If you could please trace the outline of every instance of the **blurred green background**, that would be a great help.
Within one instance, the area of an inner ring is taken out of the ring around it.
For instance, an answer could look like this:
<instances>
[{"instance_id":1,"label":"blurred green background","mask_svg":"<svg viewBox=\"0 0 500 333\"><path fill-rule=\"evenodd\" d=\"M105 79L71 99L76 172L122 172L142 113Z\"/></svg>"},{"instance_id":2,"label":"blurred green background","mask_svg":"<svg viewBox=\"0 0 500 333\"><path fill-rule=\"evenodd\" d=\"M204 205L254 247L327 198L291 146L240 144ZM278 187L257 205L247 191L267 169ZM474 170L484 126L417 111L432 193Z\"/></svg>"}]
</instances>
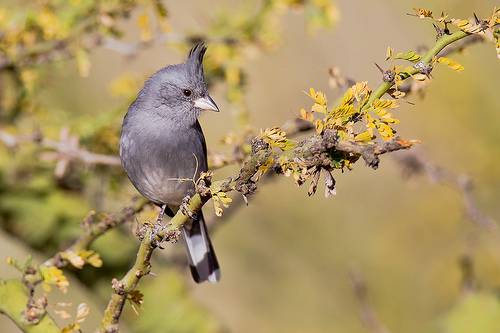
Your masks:
<instances>
[{"instance_id":1,"label":"blurred green background","mask_svg":"<svg viewBox=\"0 0 500 333\"><path fill-rule=\"evenodd\" d=\"M167 257L180 248L179 244L157 253L153 270L158 276L142 280L140 289L146 294L144 304L139 310L139 316L127 308L123 332L369 332L360 319L360 305L354 293L350 274L353 270L363 276L372 309L390 332L466 332L489 333L500 332L500 230L480 228L466 217L460 193L452 186L435 184L423 175L404 179L400 165L391 156L383 156L380 168L375 171L358 164L353 171L337 175L337 197L325 200L321 194L308 198L306 188L297 188L289 178L277 177L261 187L248 206L222 219L213 239L223 271L220 285L194 285L186 269L171 268ZM310 34L302 14L292 9L279 17L281 38L271 49L248 56L243 65L246 76L245 100L253 127L263 128L282 124L311 102L303 92L312 87L325 91L332 101L336 95L328 86L328 67L337 66L348 76L376 87L381 77L372 62L383 64L387 45L402 51L435 42L432 24L407 15L415 7L424 7L439 13L444 10L454 17L489 16L495 1L394 1L334 1L339 17L332 27ZM423 99L413 95L408 98L416 105L405 104L394 113L402 121L397 130L402 137L423 141L417 148L433 162L457 174L467 173L475 182L474 195L481 211L500 221L500 153L500 109L498 99L500 67L491 43L471 46L462 54L450 56L466 67L460 74L439 66ZM33 157L34 149L22 149L13 154L0 145L0 254L24 259L30 253L42 260L78 234L78 224L90 209L114 212L129 203L135 192L118 169L75 167L62 182L53 179L53 163ZM37 89L37 108L28 110L13 126L28 134L37 124L47 136L57 138L60 127L66 126L82 137L82 145L100 142L99 151L109 153L116 151L116 131L126 110L128 99L109 93L113 80L125 73L139 82L161 67L184 60L184 53L158 42L129 59L102 47L91 52L89 77L82 78L70 61L47 66ZM53 294L60 300L90 303L91 314L84 327L89 331L96 325L110 291L110 278L121 276L133 258L137 242L125 228L111 232L94 245L104 260L103 269L86 268L72 279L69 295ZM174 32L200 31L217 12L234 10L236 1L184 1L163 1L169 12L169 22ZM223 112L204 115L201 120L210 151L222 151L221 137L238 127L237 107L226 100L224 84L215 84L212 95ZM465 255L474 263L476 291L464 294L460 262ZM138 40L135 11L131 19L122 21L126 41ZM0 332L16 332L16 328L4 317L0 317ZM0 277L18 276L8 264L0 264ZM259 2L246 2L247 9L259 6ZM22 169L38 170L28 177ZM209 204L205 214L213 214Z\"/></svg>"}]
</instances>

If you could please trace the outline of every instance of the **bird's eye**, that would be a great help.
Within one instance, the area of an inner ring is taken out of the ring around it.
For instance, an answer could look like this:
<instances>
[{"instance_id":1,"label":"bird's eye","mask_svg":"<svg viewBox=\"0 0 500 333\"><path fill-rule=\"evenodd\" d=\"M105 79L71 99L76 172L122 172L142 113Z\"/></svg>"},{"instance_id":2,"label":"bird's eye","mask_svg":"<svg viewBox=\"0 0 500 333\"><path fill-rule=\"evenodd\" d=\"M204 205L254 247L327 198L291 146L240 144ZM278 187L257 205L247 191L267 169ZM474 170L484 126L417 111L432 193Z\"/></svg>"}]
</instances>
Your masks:
<instances>
[{"instance_id":1,"label":"bird's eye","mask_svg":"<svg viewBox=\"0 0 500 333\"><path fill-rule=\"evenodd\" d=\"M188 97L191 96L192 92L192 91L188 89L184 89L183 92L184 96Z\"/></svg>"}]
</instances>

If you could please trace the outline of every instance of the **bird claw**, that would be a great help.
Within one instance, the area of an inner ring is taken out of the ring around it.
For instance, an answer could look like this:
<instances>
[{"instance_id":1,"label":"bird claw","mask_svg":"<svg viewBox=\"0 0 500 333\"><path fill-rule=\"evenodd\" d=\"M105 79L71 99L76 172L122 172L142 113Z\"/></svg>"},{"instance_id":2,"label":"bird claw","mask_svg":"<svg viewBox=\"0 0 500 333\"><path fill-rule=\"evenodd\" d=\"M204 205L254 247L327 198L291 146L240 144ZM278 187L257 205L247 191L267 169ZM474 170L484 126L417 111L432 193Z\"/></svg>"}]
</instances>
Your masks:
<instances>
[{"instance_id":1,"label":"bird claw","mask_svg":"<svg viewBox=\"0 0 500 333\"><path fill-rule=\"evenodd\" d=\"M190 197L191 196L187 195L182 200L181 204L179 208L183 214L194 220L196 220L198 217L196 213L192 211L189 207L190 201Z\"/></svg>"},{"instance_id":2,"label":"bird claw","mask_svg":"<svg viewBox=\"0 0 500 333\"><path fill-rule=\"evenodd\" d=\"M165 248L162 244L166 242L175 242L179 239L180 235L180 230L168 230L168 224L164 225L162 222L165 212L168 207L167 205L163 205L159 214L154 224L149 224L150 232L150 242L152 246L161 249ZM196 214L189 209L189 196L186 196L182 201L180 208L185 215L193 219L197 218ZM146 233L142 230L141 234L143 235Z\"/></svg>"},{"instance_id":3,"label":"bird claw","mask_svg":"<svg viewBox=\"0 0 500 333\"><path fill-rule=\"evenodd\" d=\"M156 223L151 227L150 240L152 245L161 249L165 248L161 245L164 241L165 237L161 235L163 235L166 228L165 226L160 223Z\"/></svg>"},{"instance_id":4,"label":"bird claw","mask_svg":"<svg viewBox=\"0 0 500 333\"><path fill-rule=\"evenodd\" d=\"M166 248L162 245L167 242L174 243L179 240L181 234L180 230L168 230L168 226L160 225L156 225L152 227L150 238L151 245L158 248L162 250Z\"/></svg>"},{"instance_id":5,"label":"bird claw","mask_svg":"<svg viewBox=\"0 0 500 333\"><path fill-rule=\"evenodd\" d=\"M165 203L161 208L161 209L155 222L151 227L150 237L150 241L153 246L162 249L164 249L161 244L165 241L165 232L166 226L164 226L162 222L167 206Z\"/></svg>"}]
</instances>

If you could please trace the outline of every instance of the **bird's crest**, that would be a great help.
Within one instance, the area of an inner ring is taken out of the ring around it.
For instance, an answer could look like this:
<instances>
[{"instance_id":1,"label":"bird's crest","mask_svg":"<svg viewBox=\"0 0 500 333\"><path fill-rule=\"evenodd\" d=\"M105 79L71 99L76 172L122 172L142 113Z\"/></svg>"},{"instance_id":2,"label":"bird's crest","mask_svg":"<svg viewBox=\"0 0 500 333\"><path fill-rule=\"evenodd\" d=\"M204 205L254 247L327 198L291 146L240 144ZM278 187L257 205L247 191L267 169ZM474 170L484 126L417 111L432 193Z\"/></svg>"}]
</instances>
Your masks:
<instances>
[{"instance_id":1,"label":"bird's crest","mask_svg":"<svg viewBox=\"0 0 500 333\"><path fill-rule=\"evenodd\" d=\"M191 73L200 80L204 82L203 62L203 58L207 49L206 45L202 42L198 42L190 51L186 63Z\"/></svg>"}]
</instances>

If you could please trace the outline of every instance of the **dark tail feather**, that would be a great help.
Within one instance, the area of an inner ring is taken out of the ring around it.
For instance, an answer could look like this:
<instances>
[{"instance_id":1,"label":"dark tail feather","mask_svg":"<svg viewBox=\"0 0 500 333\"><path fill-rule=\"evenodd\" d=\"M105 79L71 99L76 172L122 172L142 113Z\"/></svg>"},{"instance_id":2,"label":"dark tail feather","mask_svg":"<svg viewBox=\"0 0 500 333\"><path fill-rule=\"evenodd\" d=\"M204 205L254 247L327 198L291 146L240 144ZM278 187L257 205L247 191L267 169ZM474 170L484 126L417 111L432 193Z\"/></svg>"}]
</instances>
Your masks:
<instances>
[{"instance_id":1,"label":"dark tail feather","mask_svg":"<svg viewBox=\"0 0 500 333\"><path fill-rule=\"evenodd\" d=\"M211 242L207 230L203 216L200 212L198 220L193 220L190 226L186 225L182 228L192 275L195 282L200 283L206 281L213 283L220 281L220 268Z\"/></svg>"}]
</instances>

